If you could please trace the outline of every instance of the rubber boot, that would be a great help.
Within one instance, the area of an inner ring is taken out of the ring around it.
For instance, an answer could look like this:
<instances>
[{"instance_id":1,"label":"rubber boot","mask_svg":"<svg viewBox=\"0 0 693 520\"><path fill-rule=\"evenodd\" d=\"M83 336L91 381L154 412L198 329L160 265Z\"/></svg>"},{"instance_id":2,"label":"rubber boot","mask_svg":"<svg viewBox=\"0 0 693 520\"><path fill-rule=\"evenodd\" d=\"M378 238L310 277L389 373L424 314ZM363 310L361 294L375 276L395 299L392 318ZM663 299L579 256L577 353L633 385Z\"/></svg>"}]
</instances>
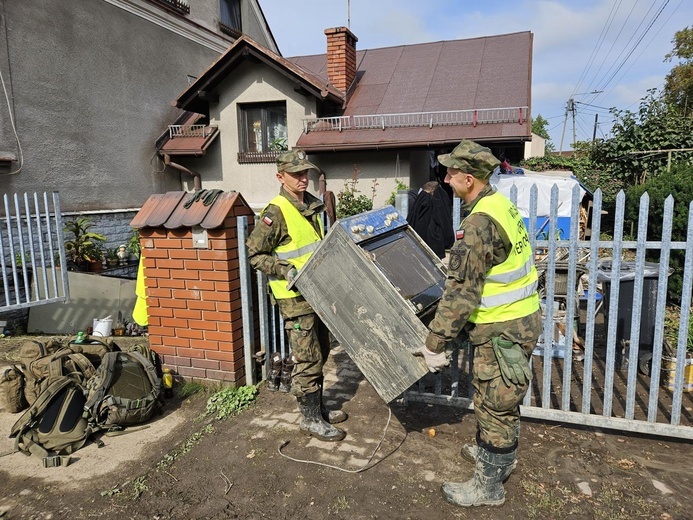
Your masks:
<instances>
[{"instance_id":1,"label":"rubber boot","mask_svg":"<svg viewBox=\"0 0 693 520\"><path fill-rule=\"evenodd\" d=\"M469 481L462 483L447 482L442 485L442 493L447 501L458 506L467 507L484 505L493 506L501 506L505 501L505 491L503 487L503 480L509 475L515 459L515 451L505 454L492 453L478 446L478 453L476 461L474 475Z\"/></svg>"},{"instance_id":2,"label":"rubber boot","mask_svg":"<svg viewBox=\"0 0 693 520\"><path fill-rule=\"evenodd\" d=\"M324 420L320 413L320 397L319 392L314 392L305 396L297 398L299 408L303 416L300 426L300 431L304 434L313 436L320 440L327 441L340 441L345 438L346 434L344 431L333 426Z\"/></svg>"},{"instance_id":3,"label":"rubber boot","mask_svg":"<svg viewBox=\"0 0 693 520\"><path fill-rule=\"evenodd\" d=\"M292 373L294 365L293 359L291 357L287 357L282 361L281 374L280 376L279 391L288 393L291 388L291 383Z\"/></svg>"},{"instance_id":4,"label":"rubber boot","mask_svg":"<svg viewBox=\"0 0 693 520\"><path fill-rule=\"evenodd\" d=\"M465 444L461 449L461 457L468 461L475 464L478 453L478 444ZM507 475L504 476L503 481L507 480L507 479L517 466L517 460L514 460L510 467L509 467L507 471Z\"/></svg>"},{"instance_id":5,"label":"rubber boot","mask_svg":"<svg viewBox=\"0 0 693 520\"><path fill-rule=\"evenodd\" d=\"M280 377L282 366L282 360L280 352L275 352L272 356L270 360L270 368L267 377L267 389L270 391L276 391L279 389Z\"/></svg>"},{"instance_id":6,"label":"rubber boot","mask_svg":"<svg viewBox=\"0 0 693 520\"><path fill-rule=\"evenodd\" d=\"M323 378L321 378L318 385L319 386L320 404L321 415L324 420L331 424L337 424L346 421L348 417L347 413L341 410L330 410L326 408L323 402Z\"/></svg>"}]
</instances>

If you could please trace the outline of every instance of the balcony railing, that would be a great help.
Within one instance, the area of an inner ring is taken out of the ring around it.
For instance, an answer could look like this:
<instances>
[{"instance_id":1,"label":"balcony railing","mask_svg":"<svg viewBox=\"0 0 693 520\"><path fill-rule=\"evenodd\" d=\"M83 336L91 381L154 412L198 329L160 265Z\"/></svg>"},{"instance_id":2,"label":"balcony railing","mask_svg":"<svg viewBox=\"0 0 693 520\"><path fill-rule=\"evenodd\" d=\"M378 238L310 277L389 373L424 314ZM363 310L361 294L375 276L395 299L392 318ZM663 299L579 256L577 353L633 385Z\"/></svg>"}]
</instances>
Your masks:
<instances>
[{"instance_id":1,"label":"balcony railing","mask_svg":"<svg viewBox=\"0 0 693 520\"><path fill-rule=\"evenodd\" d=\"M170 9L181 14L190 14L190 6L188 0L151 0L155 3L157 3Z\"/></svg>"},{"instance_id":2,"label":"balcony railing","mask_svg":"<svg viewBox=\"0 0 693 520\"><path fill-rule=\"evenodd\" d=\"M182 137L208 137L216 128L215 126L197 125L169 125L169 138Z\"/></svg>"},{"instance_id":3,"label":"balcony railing","mask_svg":"<svg viewBox=\"0 0 693 520\"><path fill-rule=\"evenodd\" d=\"M527 118L528 107L514 107L431 112L343 116L303 119L304 133L315 131L337 131L357 129L379 129L407 127L427 127L455 125L470 125L498 123L514 123L523 124Z\"/></svg>"}]
</instances>

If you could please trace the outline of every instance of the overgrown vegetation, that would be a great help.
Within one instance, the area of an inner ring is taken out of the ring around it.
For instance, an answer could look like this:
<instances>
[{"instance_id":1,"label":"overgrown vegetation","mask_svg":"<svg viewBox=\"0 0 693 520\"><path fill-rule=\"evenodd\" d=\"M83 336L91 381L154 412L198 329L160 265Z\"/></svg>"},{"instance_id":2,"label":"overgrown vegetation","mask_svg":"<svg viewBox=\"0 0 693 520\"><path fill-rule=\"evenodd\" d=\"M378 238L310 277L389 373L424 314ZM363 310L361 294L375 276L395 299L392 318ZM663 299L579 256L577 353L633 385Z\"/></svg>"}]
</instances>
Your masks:
<instances>
[{"instance_id":1,"label":"overgrown vegetation","mask_svg":"<svg viewBox=\"0 0 693 520\"><path fill-rule=\"evenodd\" d=\"M358 189L358 178L361 170L355 166L353 172L351 181L346 181L344 187L337 195L337 203L336 216L339 219L365 212L373 209L373 204L377 182L376 178L373 180L372 189L372 193L370 198L363 194Z\"/></svg>"},{"instance_id":2,"label":"overgrown vegetation","mask_svg":"<svg viewBox=\"0 0 693 520\"><path fill-rule=\"evenodd\" d=\"M226 388L218 392L208 399L205 415L213 415L219 420L238 413L249 406L255 399L258 392L257 387L251 385L248 385L237 388Z\"/></svg>"},{"instance_id":3,"label":"overgrown vegetation","mask_svg":"<svg viewBox=\"0 0 693 520\"><path fill-rule=\"evenodd\" d=\"M408 190L410 188L405 184L398 179L395 179L395 183L396 185L395 189L391 194L386 203L386 205L390 205L394 206L396 201L396 194L400 191Z\"/></svg>"}]
</instances>

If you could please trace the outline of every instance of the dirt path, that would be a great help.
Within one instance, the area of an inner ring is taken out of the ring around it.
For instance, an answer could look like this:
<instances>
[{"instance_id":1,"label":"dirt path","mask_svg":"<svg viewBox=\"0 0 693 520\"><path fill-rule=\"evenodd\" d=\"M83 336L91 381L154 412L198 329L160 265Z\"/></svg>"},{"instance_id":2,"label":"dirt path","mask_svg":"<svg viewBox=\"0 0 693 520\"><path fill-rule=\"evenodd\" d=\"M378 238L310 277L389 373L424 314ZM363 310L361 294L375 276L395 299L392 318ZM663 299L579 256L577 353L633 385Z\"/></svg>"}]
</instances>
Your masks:
<instances>
[{"instance_id":1,"label":"dirt path","mask_svg":"<svg viewBox=\"0 0 693 520\"><path fill-rule=\"evenodd\" d=\"M466 510L446 504L439 491L442 481L468 479L473 468L458 455L460 446L474 438L474 415L449 408L418 404L386 406L341 348L335 349L326 379L326 394L331 405L343 408L351 417L344 425L348 437L341 443L324 443L298 434L299 415L293 397L261 390L253 407L223 422L201 417L207 397L169 401L166 414L153 421L148 429L105 440L105 449L90 445L76 453L80 459L67 468L42 469L39 461L17 454L0 458L0 517L26 519L56 518L213 519L395 519L500 518L517 519L548 518L605 519L692 519L689 497L693 482L693 443L615 433L523 420L518 468L506 484L507 500L503 507ZM0 428L8 429L15 417L0 410ZM437 431L433 438L424 431L432 427ZM327 465L352 471L341 472Z\"/></svg>"}]
</instances>

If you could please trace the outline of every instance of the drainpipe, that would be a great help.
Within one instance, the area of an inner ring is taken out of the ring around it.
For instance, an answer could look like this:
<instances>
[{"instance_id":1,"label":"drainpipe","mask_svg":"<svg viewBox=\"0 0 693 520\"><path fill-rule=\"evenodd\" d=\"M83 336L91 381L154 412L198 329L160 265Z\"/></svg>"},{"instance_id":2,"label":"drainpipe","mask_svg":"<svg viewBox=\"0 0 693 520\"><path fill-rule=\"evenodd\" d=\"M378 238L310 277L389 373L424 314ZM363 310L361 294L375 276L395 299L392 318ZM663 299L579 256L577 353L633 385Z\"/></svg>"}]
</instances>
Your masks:
<instances>
[{"instance_id":1,"label":"drainpipe","mask_svg":"<svg viewBox=\"0 0 693 520\"><path fill-rule=\"evenodd\" d=\"M201 189L201 177L200 173L191 170L170 160L170 156L167 154L163 154L164 164L184 173L187 173L193 177L193 188L195 192L200 191Z\"/></svg>"}]
</instances>

